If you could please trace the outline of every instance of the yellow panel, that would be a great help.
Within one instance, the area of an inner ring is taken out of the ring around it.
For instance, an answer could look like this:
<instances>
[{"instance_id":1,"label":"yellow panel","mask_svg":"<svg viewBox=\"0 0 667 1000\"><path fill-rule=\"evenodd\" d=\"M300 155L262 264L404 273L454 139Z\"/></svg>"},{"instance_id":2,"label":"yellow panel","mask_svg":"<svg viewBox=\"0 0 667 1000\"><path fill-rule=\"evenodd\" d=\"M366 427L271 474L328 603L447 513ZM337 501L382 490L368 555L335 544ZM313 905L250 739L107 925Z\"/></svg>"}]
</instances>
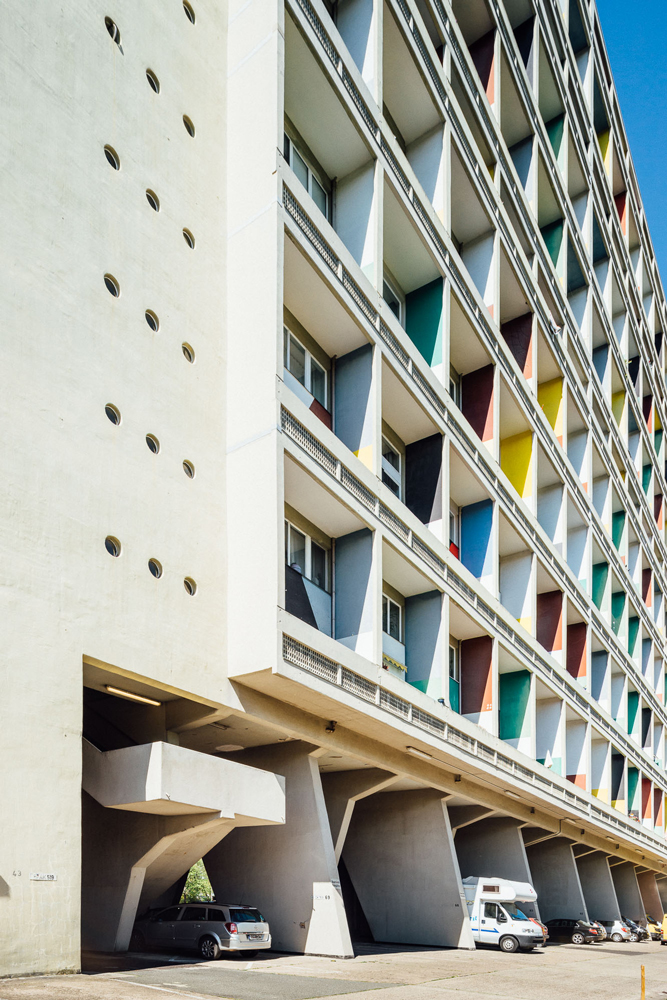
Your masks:
<instances>
[{"instance_id":1,"label":"yellow panel","mask_svg":"<svg viewBox=\"0 0 667 1000\"><path fill-rule=\"evenodd\" d=\"M501 467L514 487L522 498L529 498L532 494L532 470L533 438L532 431L527 431L501 441L500 447L501 457Z\"/></svg>"},{"instance_id":2,"label":"yellow panel","mask_svg":"<svg viewBox=\"0 0 667 1000\"><path fill-rule=\"evenodd\" d=\"M373 469L373 445L368 445L359 449L355 454L365 466L372 471Z\"/></svg>"},{"instance_id":3,"label":"yellow panel","mask_svg":"<svg viewBox=\"0 0 667 1000\"><path fill-rule=\"evenodd\" d=\"M538 401L558 439L562 445L563 425L563 381L561 377L538 385Z\"/></svg>"},{"instance_id":4,"label":"yellow panel","mask_svg":"<svg viewBox=\"0 0 667 1000\"><path fill-rule=\"evenodd\" d=\"M623 416L625 405L625 392L621 390L621 391L612 394L612 411L617 424L620 426Z\"/></svg>"}]
</instances>

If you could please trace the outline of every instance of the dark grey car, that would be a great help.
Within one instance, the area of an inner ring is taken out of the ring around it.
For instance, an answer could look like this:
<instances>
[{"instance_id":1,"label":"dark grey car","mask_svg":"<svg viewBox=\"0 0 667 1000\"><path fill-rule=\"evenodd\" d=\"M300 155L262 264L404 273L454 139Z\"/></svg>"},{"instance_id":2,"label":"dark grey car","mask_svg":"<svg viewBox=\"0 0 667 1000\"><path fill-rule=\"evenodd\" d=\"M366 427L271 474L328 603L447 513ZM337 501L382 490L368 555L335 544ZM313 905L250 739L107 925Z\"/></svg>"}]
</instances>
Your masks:
<instances>
[{"instance_id":1,"label":"dark grey car","mask_svg":"<svg viewBox=\"0 0 667 1000\"><path fill-rule=\"evenodd\" d=\"M216 959L224 952L251 957L259 950L271 948L271 938L268 924L258 909L238 904L189 903L158 910L150 910L135 922L130 946L131 950L196 950L204 959Z\"/></svg>"}]
</instances>

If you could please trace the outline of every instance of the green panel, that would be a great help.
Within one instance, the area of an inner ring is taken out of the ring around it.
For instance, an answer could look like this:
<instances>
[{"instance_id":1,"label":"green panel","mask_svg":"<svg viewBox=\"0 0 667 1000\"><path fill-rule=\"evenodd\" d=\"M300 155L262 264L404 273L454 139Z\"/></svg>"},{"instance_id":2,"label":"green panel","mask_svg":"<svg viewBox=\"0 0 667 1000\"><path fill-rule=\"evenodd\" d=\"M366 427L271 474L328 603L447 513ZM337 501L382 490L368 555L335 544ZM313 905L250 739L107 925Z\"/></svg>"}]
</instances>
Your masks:
<instances>
[{"instance_id":1,"label":"green panel","mask_svg":"<svg viewBox=\"0 0 667 1000\"><path fill-rule=\"evenodd\" d=\"M597 608L600 609L603 599L609 571L608 563L604 562L593 565L592 572L593 578L592 597Z\"/></svg>"},{"instance_id":2,"label":"green panel","mask_svg":"<svg viewBox=\"0 0 667 1000\"><path fill-rule=\"evenodd\" d=\"M433 281L409 293L406 297L406 332L429 365L434 366L442 363L443 357L442 349L443 335L443 282L440 277Z\"/></svg>"},{"instance_id":3,"label":"green panel","mask_svg":"<svg viewBox=\"0 0 667 1000\"><path fill-rule=\"evenodd\" d=\"M633 656L635 650L636 642L639 630L639 618L634 616L629 618L628 623L628 651L630 656Z\"/></svg>"},{"instance_id":4,"label":"green panel","mask_svg":"<svg viewBox=\"0 0 667 1000\"><path fill-rule=\"evenodd\" d=\"M656 453L659 454L663 438L663 429L657 429L654 434L654 445Z\"/></svg>"},{"instance_id":5,"label":"green panel","mask_svg":"<svg viewBox=\"0 0 667 1000\"><path fill-rule=\"evenodd\" d=\"M557 265L560 253L563 235L563 226L562 219L546 226L540 229L546 246L554 265Z\"/></svg>"},{"instance_id":6,"label":"green panel","mask_svg":"<svg viewBox=\"0 0 667 1000\"><path fill-rule=\"evenodd\" d=\"M638 712L639 698L638 692L634 691L628 691L628 726L627 724L628 734L632 734L634 730Z\"/></svg>"},{"instance_id":7,"label":"green panel","mask_svg":"<svg viewBox=\"0 0 667 1000\"><path fill-rule=\"evenodd\" d=\"M412 686L424 693L427 693L427 689L429 681L426 677L425 679L413 681L408 679L408 683Z\"/></svg>"},{"instance_id":8,"label":"green panel","mask_svg":"<svg viewBox=\"0 0 667 1000\"><path fill-rule=\"evenodd\" d=\"M450 706L455 712L460 713L460 687L459 682L450 677L449 680L449 694Z\"/></svg>"},{"instance_id":9,"label":"green panel","mask_svg":"<svg viewBox=\"0 0 667 1000\"><path fill-rule=\"evenodd\" d=\"M625 607L626 595L624 591L613 593L611 599L612 621L612 628L615 634L618 635L622 619L623 612Z\"/></svg>"},{"instance_id":10,"label":"green panel","mask_svg":"<svg viewBox=\"0 0 667 1000\"><path fill-rule=\"evenodd\" d=\"M546 130L556 158L558 157L560 150L564 132L564 115L560 115L546 123Z\"/></svg>"},{"instance_id":11,"label":"green panel","mask_svg":"<svg viewBox=\"0 0 667 1000\"><path fill-rule=\"evenodd\" d=\"M529 719L527 711L530 694L531 675L529 671L523 670L509 673L500 674L499 681L499 735L501 739L506 740L517 739L529 731Z\"/></svg>"},{"instance_id":12,"label":"green panel","mask_svg":"<svg viewBox=\"0 0 667 1000\"><path fill-rule=\"evenodd\" d=\"M637 768L633 767L628 767L627 776L627 786L628 792L627 796L628 810L634 809L639 781L639 772Z\"/></svg>"},{"instance_id":13,"label":"green panel","mask_svg":"<svg viewBox=\"0 0 667 1000\"><path fill-rule=\"evenodd\" d=\"M562 759L560 758L552 757L550 770L562 776L563 773L562 768ZM538 762L544 765L546 761L546 758L538 758Z\"/></svg>"},{"instance_id":14,"label":"green panel","mask_svg":"<svg viewBox=\"0 0 667 1000\"><path fill-rule=\"evenodd\" d=\"M642 474L642 486L645 493L647 493L650 484L651 478L652 468L651 464L648 464L643 467Z\"/></svg>"},{"instance_id":15,"label":"green panel","mask_svg":"<svg viewBox=\"0 0 667 1000\"><path fill-rule=\"evenodd\" d=\"M622 540L626 517L626 512L622 510L612 513L612 539L615 547L619 551Z\"/></svg>"}]
</instances>

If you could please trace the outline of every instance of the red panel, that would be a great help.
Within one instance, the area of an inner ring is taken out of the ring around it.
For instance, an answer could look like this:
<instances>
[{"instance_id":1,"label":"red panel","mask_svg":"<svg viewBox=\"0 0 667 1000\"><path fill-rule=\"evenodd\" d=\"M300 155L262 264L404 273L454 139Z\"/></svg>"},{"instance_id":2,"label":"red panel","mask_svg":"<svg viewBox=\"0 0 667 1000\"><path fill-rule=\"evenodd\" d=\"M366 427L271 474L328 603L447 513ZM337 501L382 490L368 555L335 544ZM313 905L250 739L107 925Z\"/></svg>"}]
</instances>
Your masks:
<instances>
[{"instance_id":1,"label":"red panel","mask_svg":"<svg viewBox=\"0 0 667 1000\"><path fill-rule=\"evenodd\" d=\"M533 343L532 336L533 318L532 313L527 313L501 325L501 332L526 379L532 378L532 361Z\"/></svg>"},{"instance_id":2,"label":"red panel","mask_svg":"<svg viewBox=\"0 0 667 1000\"><path fill-rule=\"evenodd\" d=\"M331 430L332 428L332 421L331 414L314 398L310 406L310 410Z\"/></svg>"},{"instance_id":3,"label":"red panel","mask_svg":"<svg viewBox=\"0 0 667 1000\"><path fill-rule=\"evenodd\" d=\"M645 819L650 819L651 815L651 783L650 779L642 778L642 817Z\"/></svg>"},{"instance_id":4,"label":"red panel","mask_svg":"<svg viewBox=\"0 0 667 1000\"><path fill-rule=\"evenodd\" d=\"M653 399L652 395L643 396L643 401L642 406L644 418L647 424L648 430L652 432L653 428L652 411Z\"/></svg>"},{"instance_id":5,"label":"red panel","mask_svg":"<svg viewBox=\"0 0 667 1000\"><path fill-rule=\"evenodd\" d=\"M490 104L494 103L495 92L494 83L495 32L492 30L471 45L469 51L482 83Z\"/></svg>"},{"instance_id":6,"label":"red panel","mask_svg":"<svg viewBox=\"0 0 667 1000\"><path fill-rule=\"evenodd\" d=\"M487 441L493 438L493 401L494 365L489 365L467 374L462 377L462 412L482 441Z\"/></svg>"},{"instance_id":7,"label":"red panel","mask_svg":"<svg viewBox=\"0 0 667 1000\"><path fill-rule=\"evenodd\" d=\"M471 714L492 710L492 639L487 636L479 637L462 641L460 645L461 667L461 714Z\"/></svg>"},{"instance_id":8,"label":"red panel","mask_svg":"<svg viewBox=\"0 0 667 1000\"><path fill-rule=\"evenodd\" d=\"M455 543L450 541L449 550L457 559L460 558L459 553L459 547Z\"/></svg>"},{"instance_id":9,"label":"red panel","mask_svg":"<svg viewBox=\"0 0 667 1000\"><path fill-rule=\"evenodd\" d=\"M643 570L642 575L642 598L647 607L652 607L652 570L648 568Z\"/></svg>"},{"instance_id":10,"label":"red panel","mask_svg":"<svg viewBox=\"0 0 667 1000\"><path fill-rule=\"evenodd\" d=\"M568 774L567 779L581 789L586 790L586 778L585 774Z\"/></svg>"},{"instance_id":11,"label":"red panel","mask_svg":"<svg viewBox=\"0 0 667 1000\"><path fill-rule=\"evenodd\" d=\"M654 791L654 800L653 807L654 825L657 827L662 827L663 823L663 795L660 789L656 788Z\"/></svg>"},{"instance_id":12,"label":"red panel","mask_svg":"<svg viewBox=\"0 0 667 1000\"><path fill-rule=\"evenodd\" d=\"M614 198L622 230L625 235L627 232L627 192L623 191Z\"/></svg>"},{"instance_id":13,"label":"red panel","mask_svg":"<svg viewBox=\"0 0 667 1000\"><path fill-rule=\"evenodd\" d=\"M562 611L563 603L561 590L537 595L537 611L536 636L539 643L548 651L555 651L562 650Z\"/></svg>"},{"instance_id":14,"label":"red panel","mask_svg":"<svg viewBox=\"0 0 667 1000\"><path fill-rule=\"evenodd\" d=\"M574 678L581 678L586 676L586 654L587 628L585 623L574 623L567 626L567 670Z\"/></svg>"},{"instance_id":15,"label":"red panel","mask_svg":"<svg viewBox=\"0 0 667 1000\"><path fill-rule=\"evenodd\" d=\"M663 496L657 493L654 497L654 515L658 528L662 529L663 525Z\"/></svg>"}]
</instances>

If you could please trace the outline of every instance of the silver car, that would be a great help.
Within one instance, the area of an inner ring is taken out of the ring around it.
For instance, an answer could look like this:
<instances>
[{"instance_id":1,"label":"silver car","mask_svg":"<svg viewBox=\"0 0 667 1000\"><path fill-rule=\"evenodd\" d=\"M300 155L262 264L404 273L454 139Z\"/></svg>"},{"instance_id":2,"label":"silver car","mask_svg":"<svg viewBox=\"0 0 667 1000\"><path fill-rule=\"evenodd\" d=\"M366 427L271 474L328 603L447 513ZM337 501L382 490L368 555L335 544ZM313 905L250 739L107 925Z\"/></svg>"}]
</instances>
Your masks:
<instances>
[{"instance_id":1,"label":"silver car","mask_svg":"<svg viewBox=\"0 0 667 1000\"><path fill-rule=\"evenodd\" d=\"M271 938L268 924L258 909L240 904L189 903L158 910L150 910L136 921L130 944L131 950L196 950L203 959L217 959L224 951L236 956L252 957L259 950L270 949Z\"/></svg>"},{"instance_id":2,"label":"silver car","mask_svg":"<svg viewBox=\"0 0 667 1000\"><path fill-rule=\"evenodd\" d=\"M630 941L632 937L632 930L621 920L615 920L611 921L601 921L607 933L607 936L615 943Z\"/></svg>"}]
</instances>

